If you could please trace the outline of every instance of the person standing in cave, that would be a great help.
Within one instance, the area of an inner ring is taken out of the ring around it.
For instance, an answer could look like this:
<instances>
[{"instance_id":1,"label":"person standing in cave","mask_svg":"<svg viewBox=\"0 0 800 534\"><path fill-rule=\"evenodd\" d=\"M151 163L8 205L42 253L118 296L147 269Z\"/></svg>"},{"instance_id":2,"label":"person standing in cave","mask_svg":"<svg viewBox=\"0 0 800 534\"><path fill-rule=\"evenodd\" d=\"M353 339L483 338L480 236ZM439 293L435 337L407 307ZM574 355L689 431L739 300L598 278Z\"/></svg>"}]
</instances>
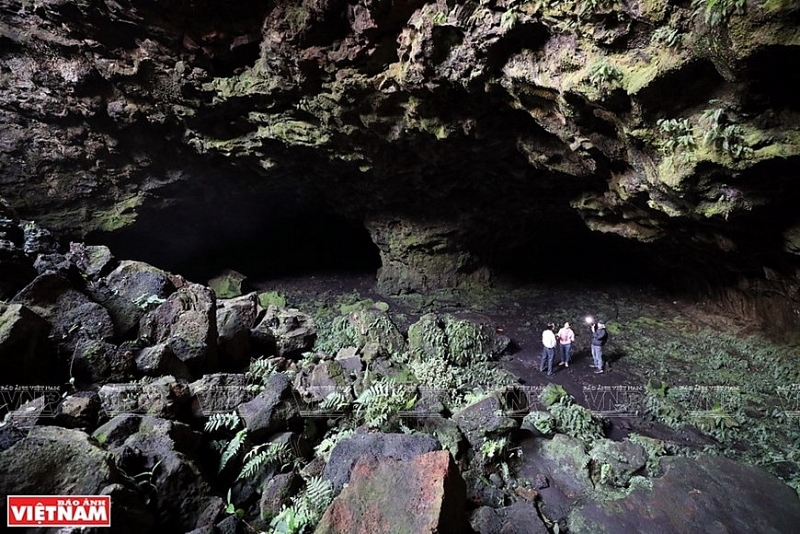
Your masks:
<instances>
[{"instance_id":1,"label":"person standing in cave","mask_svg":"<svg viewBox=\"0 0 800 534\"><path fill-rule=\"evenodd\" d=\"M600 374L604 372L603 349L608 340L608 334L606 328L605 321L597 319L599 320L591 325L591 329L593 334L591 342L591 349L593 360L593 366L595 369L595 374Z\"/></svg>"},{"instance_id":2,"label":"person standing in cave","mask_svg":"<svg viewBox=\"0 0 800 534\"><path fill-rule=\"evenodd\" d=\"M555 328L555 324L550 322L542 333L542 338L543 350L540 363L540 372L544 372L545 364L547 365L547 375L552 377L552 367L556 343L556 337L554 332Z\"/></svg>"},{"instance_id":3,"label":"person standing in cave","mask_svg":"<svg viewBox=\"0 0 800 534\"><path fill-rule=\"evenodd\" d=\"M565 366L568 368L571 360L572 344L575 339L574 331L572 330L569 322L565 322L563 327L559 331L557 335L560 351L561 363L560 361L559 366Z\"/></svg>"}]
</instances>

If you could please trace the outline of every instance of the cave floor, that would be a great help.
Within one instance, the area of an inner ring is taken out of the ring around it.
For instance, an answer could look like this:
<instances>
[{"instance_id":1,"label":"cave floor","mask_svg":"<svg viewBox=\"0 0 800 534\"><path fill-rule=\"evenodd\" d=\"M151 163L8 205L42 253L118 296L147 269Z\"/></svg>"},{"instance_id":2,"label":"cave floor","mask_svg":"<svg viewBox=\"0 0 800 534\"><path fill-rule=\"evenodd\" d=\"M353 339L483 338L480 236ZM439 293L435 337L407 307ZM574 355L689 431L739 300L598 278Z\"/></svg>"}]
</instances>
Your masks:
<instances>
[{"instance_id":1,"label":"cave floor","mask_svg":"<svg viewBox=\"0 0 800 534\"><path fill-rule=\"evenodd\" d=\"M427 295L382 296L376 293L374 274L321 273L310 276L254 281L256 289L276 291L286 297L287 305L317 316L323 311L338 310L340 305L366 299L389 303L389 313L402 332L422 314L456 312L485 315L513 341L497 364L517 377L532 404L538 401L537 392L549 382L560 384L580 403L608 420L607 436L619 440L632 433L663 440L672 453L716 452L747 464L763 466L798 490L800 482L800 346L771 341L742 320L727 315L709 303L674 297L652 288L619 284L548 284L500 280L490 287L438 291ZM558 353L554 360L554 376L538 372L542 330L549 321L561 325L568 320L577 334L570 368L558 367ZM586 315L605 318L611 338L605 352L607 367L605 374L593 374L589 349L590 331L582 321Z\"/></svg>"}]
</instances>

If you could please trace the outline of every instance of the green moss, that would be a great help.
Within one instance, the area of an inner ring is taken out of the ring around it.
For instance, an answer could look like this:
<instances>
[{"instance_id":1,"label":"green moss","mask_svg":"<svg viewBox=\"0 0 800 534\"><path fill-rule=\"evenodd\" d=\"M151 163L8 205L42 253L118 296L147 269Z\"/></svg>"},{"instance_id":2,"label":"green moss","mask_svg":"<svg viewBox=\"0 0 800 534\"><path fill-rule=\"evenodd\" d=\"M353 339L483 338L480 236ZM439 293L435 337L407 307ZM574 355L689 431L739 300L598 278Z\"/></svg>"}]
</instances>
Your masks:
<instances>
[{"instance_id":1,"label":"green moss","mask_svg":"<svg viewBox=\"0 0 800 534\"><path fill-rule=\"evenodd\" d=\"M286 297L279 292L275 291L265 291L258 294L258 300L261 307L265 309L269 308L270 305L273 305L279 308L285 308L287 304Z\"/></svg>"}]
</instances>

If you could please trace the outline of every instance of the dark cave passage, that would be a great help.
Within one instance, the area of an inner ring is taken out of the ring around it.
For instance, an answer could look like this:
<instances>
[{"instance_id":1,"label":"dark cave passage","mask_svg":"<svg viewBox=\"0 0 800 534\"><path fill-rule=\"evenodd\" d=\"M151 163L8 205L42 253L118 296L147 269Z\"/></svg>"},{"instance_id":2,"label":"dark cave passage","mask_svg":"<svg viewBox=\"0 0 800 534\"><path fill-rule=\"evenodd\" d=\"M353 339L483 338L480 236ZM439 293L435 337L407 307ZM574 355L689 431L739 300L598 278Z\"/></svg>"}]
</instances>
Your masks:
<instances>
[{"instance_id":1,"label":"dark cave passage","mask_svg":"<svg viewBox=\"0 0 800 534\"><path fill-rule=\"evenodd\" d=\"M168 220L164 220L164 212L159 210L141 212L136 224L115 233L90 235L86 242L108 245L119 258L141 260L201 284L226 269L236 270L251 278L265 279L290 275L301 276L321 272L330 272L374 274L380 265L378 252L365 228L359 223L336 214L323 204L315 201L303 203L292 193L283 192L265 197L242 199L230 210L212 210L188 205L171 209Z\"/></svg>"}]
</instances>

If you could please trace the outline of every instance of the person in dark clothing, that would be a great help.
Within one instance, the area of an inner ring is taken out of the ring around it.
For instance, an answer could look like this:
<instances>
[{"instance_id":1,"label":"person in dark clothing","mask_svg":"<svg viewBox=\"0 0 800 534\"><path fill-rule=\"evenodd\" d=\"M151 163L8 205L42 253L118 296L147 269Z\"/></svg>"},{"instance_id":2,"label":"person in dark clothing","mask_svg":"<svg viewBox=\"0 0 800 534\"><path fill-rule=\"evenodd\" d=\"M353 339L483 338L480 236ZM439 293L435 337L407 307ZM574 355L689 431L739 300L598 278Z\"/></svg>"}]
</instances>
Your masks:
<instances>
[{"instance_id":1,"label":"person in dark clothing","mask_svg":"<svg viewBox=\"0 0 800 534\"><path fill-rule=\"evenodd\" d=\"M608 340L608 335L604 321L598 319L597 323L593 323L591 326L592 334L593 332L591 343L591 351L593 359L593 366L596 374L600 374L604 372L603 349Z\"/></svg>"}]
</instances>

